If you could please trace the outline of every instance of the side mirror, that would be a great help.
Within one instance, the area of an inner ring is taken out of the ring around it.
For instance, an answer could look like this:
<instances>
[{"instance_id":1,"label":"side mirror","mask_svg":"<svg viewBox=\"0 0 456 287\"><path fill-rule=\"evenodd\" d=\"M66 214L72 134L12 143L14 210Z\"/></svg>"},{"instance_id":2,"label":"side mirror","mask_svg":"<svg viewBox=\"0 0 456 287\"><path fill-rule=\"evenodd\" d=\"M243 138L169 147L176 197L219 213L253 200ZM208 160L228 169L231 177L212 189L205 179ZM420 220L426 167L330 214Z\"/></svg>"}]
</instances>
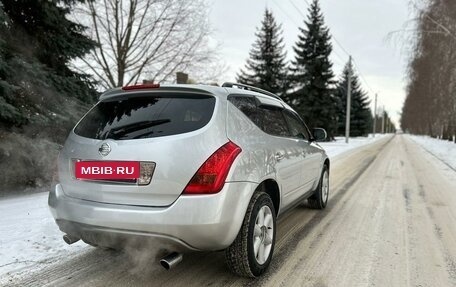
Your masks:
<instances>
[{"instance_id":1,"label":"side mirror","mask_svg":"<svg viewBox=\"0 0 456 287\"><path fill-rule=\"evenodd\" d=\"M322 128L314 128L313 131L313 136L314 140L318 142L319 141L324 141L327 137L327 132Z\"/></svg>"}]
</instances>

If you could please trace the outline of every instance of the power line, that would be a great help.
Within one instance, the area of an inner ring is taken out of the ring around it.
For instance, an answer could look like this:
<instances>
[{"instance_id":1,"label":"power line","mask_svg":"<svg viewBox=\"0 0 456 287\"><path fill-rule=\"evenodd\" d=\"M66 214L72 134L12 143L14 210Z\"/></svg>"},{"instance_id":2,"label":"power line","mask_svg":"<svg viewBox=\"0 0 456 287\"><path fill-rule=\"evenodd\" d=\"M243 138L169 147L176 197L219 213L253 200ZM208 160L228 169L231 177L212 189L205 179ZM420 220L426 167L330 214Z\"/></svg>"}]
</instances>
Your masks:
<instances>
[{"instance_id":1,"label":"power line","mask_svg":"<svg viewBox=\"0 0 456 287\"><path fill-rule=\"evenodd\" d=\"M360 69L359 66L355 60L353 60L354 65L358 72L358 73L371 93L375 94L375 93L367 81Z\"/></svg>"},{"instance_id":2,"label":"power line","mask_svg":"<svg viewBox=\"0 0 456 287\"><path fill-rule=\"evenodd\" d=\"M332 37L333 38L335 42L347 56L350 56L350 54L337 39L333 34ZM306 18L306 16L295 4L292 0L289 0L289 1L302 17ZM306 0L304 1L310 6L311 6L310 3Z\"/></svg>"},{"instance_id":3,"label":"power line","mask_svg":"<svg viewBox=\"0 0 456 287\"><path fill-rule=\"evenodd\" d=\"M296 27L300 28L300 27L294 19L281 7L278 3L273 0L274 4L284 13L287 18L293 22L296 26ZM297 11L304 19L306 16L296 5L292 0L289 0L289 1ZM334 54L340 59L342 65L344 64L346 60L335 50L333 50ZM309 2L306 0L304 1L310 6ZM342 49L345 51L343 48Z\"/></svg>"},{"instance_id":4,"label":"power line","mask_svg":"<svg viewBox=\"0 0 456 287\"><path fill-rule=\"evenodd\" d=\"M353 58L353 62L360 76L369 90L373 93L375 94L375 93L370 86L363 74L359 68L359 66ZM337 38L334 34L331 37L339 48L349 57L351 57L351 53L349 53ZM289 0L290 2L303 17L306 17L302 11L291 1L293 0ZM343 61L345 61L337 52L336 50L333 50L334 54L340 59ZM304 1L310 6L309 2L306 0Z\"/></svg>"},{"instance_id":5,"label":"power line","mask_svg":"<svg viewBox=\"0 0 456 287\"><path fill-rule=\"evenodd\" d=\"M295 4L292 0L289 0L289 1L298 12L304 19L306 17L304 13L302 12L301 11ZM306 3L308 3L307 0Z\"/></svg>"},{"instance_id":6,"label":"power line","mask_svg":"<svg viewBox=\"0 0 456 287\"><path fill-rule=\"evenodd\" d=\"M346 59L343 58L336 50L332 50L332 51L340 60L342 65L345 65L346 63Z\"/></svg>"},{"instance_id":7,"label":"power line","mask_svg":"<svg viewBox=\"0 0 456 287\"><path fill-rule=\"evenodd\" d=\"M350 57L351 54L348 52L347 51L337 39L333 34L332 37L337 45L338 45L345 54Z\"/></svg>"},{"instance_id":8,"label":"power line","mask_svg":"<svg viewBox=\"0 0 456 287\"><path fill-rule=\"evenodd\" d=\"M375 93L369 84L366 78L359 67L359 66L354 58L353 57L352 61L359 75L366 86L371 93L375 94ZM348 52L348 51L334 35L331 35L331 37L339 48L349 57L352 58L351 53ZM290 19L299 29L300 27L294 19L274 0L273 1L273 2L286 16L289 20ZM292 0L289 0L289 1L301 16L305 18L306 16ZM333 52L344 64L345 60L341 55L335 50L333 48ZM309 5L310 7L310 3L308 1L308 0L303 0Z\"/></svg>"},{"instance_id":9,"label":"power line","mask_svg":"<svg viewBox=\"0 0 456 287\"><path fill-rule=\"evenodd\" d=\"M283 9L275 0L271 1L284 13L287 17L288 18L299 28L299 24Z\"/></svg>"},{"instance_id":10,"label":"power line","mask_svg":"<svg viewBox=\"0 0 456 287\"><path fill-rule=\"evenodd\" d=\"M294 0L289 0L289 1L299 14L304 18L306 18L306 16L300 9L293 1ZM337 39L332 34L332 37L336 43L341 49L341 50L349 56L351 56L350 55ZM338 51L334 50L333 51L338 58L343 62L341 63L345 63L346 60L336 52ZM305 1L310 7L310 3L306 0ZM296 23L293 19L289 19L291 20L295 23ZM284 10L280 7L282 11ZM291 18L290 16L289 18ZM299 26L298 27L299 29Z\"/></svg>"}]
</instances>

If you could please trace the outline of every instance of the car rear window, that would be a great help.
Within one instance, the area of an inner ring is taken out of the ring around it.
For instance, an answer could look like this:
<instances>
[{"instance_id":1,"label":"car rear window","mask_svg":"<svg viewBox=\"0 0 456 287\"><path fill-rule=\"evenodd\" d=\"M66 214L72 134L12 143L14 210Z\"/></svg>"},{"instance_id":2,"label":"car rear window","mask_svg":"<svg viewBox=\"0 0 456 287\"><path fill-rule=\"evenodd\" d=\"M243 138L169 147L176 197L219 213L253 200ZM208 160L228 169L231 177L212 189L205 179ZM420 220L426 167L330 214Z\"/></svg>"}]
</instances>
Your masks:
<instances>
[{"instance_id":1,"label":"car rear window","mask_svg":"<svg viewBox=\"0 0 456 287\"><path fill-rule=\"evenodd\" d=\"M81 121L76 127L74 131L76 134L84 137L96 139L107 139L124 140L149 138L180 134L194 131L203 127L208 123L212 116L215 104L215 98L210 96L189 94L167 94L163 95L151 94L143 94L136 96L132 95L127 97L112 99L99 102Z\"/></svg>"}]
</instances>

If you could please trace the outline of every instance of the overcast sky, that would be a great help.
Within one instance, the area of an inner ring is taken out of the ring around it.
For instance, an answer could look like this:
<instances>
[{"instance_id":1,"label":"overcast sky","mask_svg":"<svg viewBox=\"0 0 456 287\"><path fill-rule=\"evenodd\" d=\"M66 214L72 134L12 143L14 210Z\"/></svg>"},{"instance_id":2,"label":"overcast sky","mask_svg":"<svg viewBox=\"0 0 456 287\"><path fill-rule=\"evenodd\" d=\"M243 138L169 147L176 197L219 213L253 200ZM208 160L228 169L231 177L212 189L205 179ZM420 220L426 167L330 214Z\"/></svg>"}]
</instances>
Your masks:
<instances>
[{"instance_id":1,"label":"overcast sky","mask_svg":"<svg viewBox=\"0 0 456 287\"><path fill-rule=\"evenodd\" d=\"M370 88L363 82L363 88L368 92L373 104L374 92L379 92L379 106L384 105L395 122L399 122L400 114L405 95L405 71L407 58L401 51L402 43L389 41L387 37L390 32L401 29L406 22L412 18L407 0L321 0L322 11L331 33L354 58ZM214 38L221 43L221 55L229 66L226 80L233 81L240 68L244 66L251 46L255 40L254 31L259 27L266 7L272 10L277 21L282 24L283 34L289 60L294 56L292 47L297 39L298 31L298 25L302 28L304 19L302 15L308 16L308 4L311 0L214 0L210 16L214 30ZM331 58L334 65L334 70L338 79L344 65L348 60L348 55L333 41L334 52Z\"/></svg>"}]
</instances>

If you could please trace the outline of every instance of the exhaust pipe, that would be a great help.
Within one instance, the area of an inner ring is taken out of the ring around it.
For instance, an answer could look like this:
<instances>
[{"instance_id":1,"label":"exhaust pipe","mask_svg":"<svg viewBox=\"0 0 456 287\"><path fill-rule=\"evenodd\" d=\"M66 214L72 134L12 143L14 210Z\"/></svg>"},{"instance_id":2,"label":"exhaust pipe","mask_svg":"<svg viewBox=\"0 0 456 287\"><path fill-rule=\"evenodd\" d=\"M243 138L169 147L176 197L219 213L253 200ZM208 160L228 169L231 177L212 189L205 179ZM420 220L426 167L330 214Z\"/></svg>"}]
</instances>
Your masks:
<instances>
[{"instance_id":1,"label":"exhaust pipe","mask_svg":"<svg viewBox=\"0 0 456 287\"><path fill-rule=\"evenodd\" d=\"M76 237L66 234L64 235L63 236L63 240L69 245L70 245L80 240L80 238Z\"/></svg>"},{"instance_id":2,"label":"exhaust pipe","mask_svg":"<svg viewBox=\"0 0 456 287\"><path fill-rule=\"evenodd\" d=\"M160 260L160 264L167 270L169 270L174 267L183 260L183 255L180 253L174 252L166 256Z\"/></svg>"}]
</instances>

